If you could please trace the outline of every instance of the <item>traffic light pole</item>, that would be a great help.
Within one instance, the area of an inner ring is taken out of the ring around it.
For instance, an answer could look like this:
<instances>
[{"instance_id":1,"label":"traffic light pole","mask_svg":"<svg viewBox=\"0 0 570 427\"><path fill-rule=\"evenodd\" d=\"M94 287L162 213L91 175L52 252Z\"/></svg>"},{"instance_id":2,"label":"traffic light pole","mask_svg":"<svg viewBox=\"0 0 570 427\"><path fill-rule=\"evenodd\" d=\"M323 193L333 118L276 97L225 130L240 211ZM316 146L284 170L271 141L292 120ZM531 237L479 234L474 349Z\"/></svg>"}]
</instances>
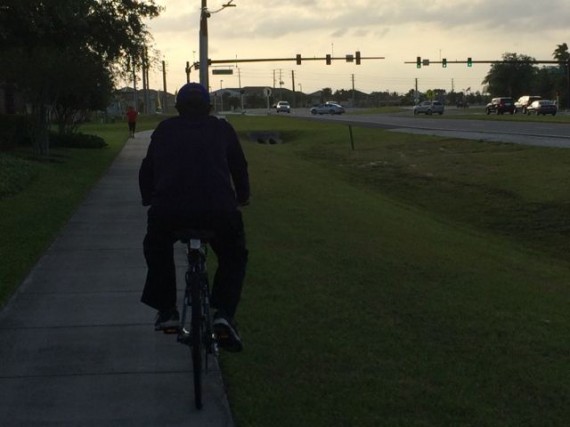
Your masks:
<instances>
[{"instance_id":1,"label":"traffic light pole","mask_svg":"<svg viewBox=\"0 0 570 427\"><path fill-rule=\"evenodd\" d=\"M300 58L296 57L282 58L266 58L244 59L233 59L211 60L208 62L211 64L230 64L234 63L257 62L277 62L294 61L298 63L302 61L318 61L337 60L344 60L347 62L354 62L354 58L350 59L348 54L347 57L304 57ZM368 60L385 59L385 57L361 57L360 60Z\"/></svg>"},{"instance_id":2,"label":"traffic light pole","mask_svg":"<svg viewBox=\"0 0 570 427\"><path fill-rule=\"evenodd\" d=\"M209 89L208 82L208 66L215 64L226 64L249 63L272 62L286 62L295 61L299 66L302 61L325 61L327 65L333 60L344 60L347 62L355 62L358 66L361 60L370 60L385 59L385 57L362 57L358 56L357 62L351 54L344 57L332 57L328 55L325 57L320 57L300 58L300 56L283 58L273 58L231 59L211 60L207 59L207 30L206 17L203 18L204 22L205 37L202 44L202 26L201 30L200 61L193 63L191 67L187 61L185 71L188 83L190 79L190 73L192 68L200 70L200 83ZM207 0L201 0L205 3ZM230 73L222 73L225 74L232 74Z\"/></svg>"},{"instance_id":3,"label":"traffic light pole","mask_svg":"<svg viewBox=\"0 0 570 427\"><path fill-rule=\"evenodd\" d=\"M194 68L198 68L202 71L205 67L206 71L208 66L203 67L202 63L206 62L207 65L220 64L252 63L261 62L283 62L294 61L298 63L300 61L315 61L344 60L347 62L354 62L354 58L350 59L350 54L345 57L304 57L299 59L298 57L274 58L261 58L239 59L235 58L231 59L211 60L201 58L200 62L193 63ZM385 59L385 57L361 57L360 60L370 60Z\"/></svg>"}]
</instances>

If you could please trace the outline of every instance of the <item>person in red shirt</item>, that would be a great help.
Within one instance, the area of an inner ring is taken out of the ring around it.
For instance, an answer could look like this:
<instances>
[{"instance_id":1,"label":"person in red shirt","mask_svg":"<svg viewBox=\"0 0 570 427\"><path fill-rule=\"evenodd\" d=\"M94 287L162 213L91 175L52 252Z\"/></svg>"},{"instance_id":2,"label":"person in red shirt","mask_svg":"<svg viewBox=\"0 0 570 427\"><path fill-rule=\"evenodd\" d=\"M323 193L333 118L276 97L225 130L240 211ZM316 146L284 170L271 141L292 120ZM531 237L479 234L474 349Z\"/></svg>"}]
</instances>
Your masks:
<instances>
[{"instance_id":1,"label":"person in red shirt","mask_svg":"<svg viewBox=\"0 0 570 427\"><path fill-rule=\"evenodd\" d=\"M128 124L130 137L134 138L135 134L137 117L138 117L138 112L131 106L129 106L126 113Z\"/></svg>"}]
</instances>

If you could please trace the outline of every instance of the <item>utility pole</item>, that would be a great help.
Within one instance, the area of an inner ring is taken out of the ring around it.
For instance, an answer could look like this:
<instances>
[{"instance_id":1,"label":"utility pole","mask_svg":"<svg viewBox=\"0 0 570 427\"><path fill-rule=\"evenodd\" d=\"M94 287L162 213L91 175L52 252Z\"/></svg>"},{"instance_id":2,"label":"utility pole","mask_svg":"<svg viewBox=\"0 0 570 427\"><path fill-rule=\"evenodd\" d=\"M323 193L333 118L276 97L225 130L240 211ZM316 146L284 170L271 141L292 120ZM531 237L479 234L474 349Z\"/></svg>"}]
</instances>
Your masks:
<instances>
[{"instance_id":1,"label":"utility pole","mask_svg":"<svg viewBox=\"0 0 570 427\"><path fill-rule=\"evenodd\" d=\"M200 82L207 90L209 87L209 75L208 68L210 64L208 52L208 29L207 20L211 15L212 13L216 13L228 7L235 7L236 5L231 3L235 0L228 0L228 2L222 5L221 8L212 12L208 11L207 4L207 0L201 0L200 26L199 39L199 44L200 50L199 54L200 64Z\"/></svg>"},{"instance_id":2,"label":"utility pole","mask_svg":"<svg viewBox=\"0 0 570 427\"><path fill-rule=\"evenodd\" d=\"M415 95L414 102L417 104L419 100L418 85L418 78L415 78Z\"/></svg>"},{"instance_id":3,"label":"utility pole","mask_svg":"<svg viewBox=\"0 0 570 427\"><path fill-rule=\"evenodd\" d=\"M188 60L186 63L185 74L186 72L186 82L189 83L190 83L190 74L191 70L190 65Z\"/></svg>"},{"instance_id":4,"label":"utility pole","mask_svg":"<svg viewBox=\"0 0 570 427\"><path fill-rule=\"evenodd\" d=\"M149 71L150 67L148 57L147 49L145 47L143 62L143 81L145 86L144 91L144 96L145 108L144 110L147 114L151 112L150 99L150 86Z\"/></svg>"},{"instance_id":5,"label":"utility pole","mask_svg":"<svg viewBox=\"0 0 570 427\"><path fill-rule=\"evenodd\" d=\"M162 62L163 82L163 94L162 109L163 113L167 113L168 112L168 108L167 104L168 100L167 92L166 71L166 65L164 59Z\"/></svg>"},{"instance_id":6,"label":"utility pole","mask_svg":"<svg viewBox=\"0 0 570 427\"><path fill-rule=\"evenodd\" d=\"M200 56L200 83L208 90L209 86L208 77L209 77L208 68L208 31L207 20L210 15L207 9L207 0L201 0L201 10L200 27L199 46L200 50L199 54Z\"/></svg>"},{"instance_id":7,"label":"utility pole","mask_svg":"<svg viewBox=\"0 0 570 427\"><path fill-rule=\"evenodd\" d=\"M566 62L567 80L567 87L568 91L567 96L567 107L570 112L570 58L568 58Z\"/></svg>"},{"instance_id":8,"label":"utility pole","mask_svg":"<svg viewBox=\"0 0 570 427\"><path fill-rule=\"evenodd\" d=\"M273 89L275 92L276 84L276 71L277 70L273 69Z\"/></svg>"},{"instance_id":9,"label":"utility pole","mask_svg":"<svg viewBox=\"0 0 570 427\"><path fill-rule=\"evenodd\" d=\"M355 75L353 74L351 75L352 85L352 108L355 108Z\"/></svg>"},{"instance_id":10,"label":"utility pole","mask_svg":"<svg viewBox=\"0 0 570 427\"><path fill-rule=\"evenodd\" d=\"M141 58L141 72L142 82L141 80L142 86L142 98L143 106L142 113L146 113L147 111L147 94L146 75L145 71L146 67L145 54L144 52Z\"/></svg>"},{"instance_id":11,"label":"utility pole","mask_svg":"<svg viewBox=\"0 0 570 427\"><path fill-rule=\"evenodd\" d=\"M137 81L136 72L136 66L134 60L133 62L133 107L137 112L138 110L138 105L137 92L137 88L136 79Z\"/></svg>"},{"instance_id":12,"label":"utility pole","mask_svg":"<svg viewBox=\"0 0 570 427\"><path fill-rule=\"evenodd\" d=\"M296 107L296 98L295 81L295 75L294 70L291 71L292 75L292 83L293 101L293 106Z\"/></svg>"},{"instance_id":13,"label":"utility pole","mask_svg":"<svg viewBox=\"0 0 570 427\"><path fill-rule=\"evenodd\" d=\"M239 67L237 67L238 73L238 78L240 94L240 100L241 110L243 113L244 107L244 99L241 81L241 71Z\"/></svg>"},{"instance_id":14,"label":"utility pole","mask_svg":"<svg viewBox=\"0 0 570 427\"><path fill-rule=\"evenodd\" d=\"M220 114L223 110L223 80L220 80L220 102L221 100Z\"/></svg>"}]
</instances>

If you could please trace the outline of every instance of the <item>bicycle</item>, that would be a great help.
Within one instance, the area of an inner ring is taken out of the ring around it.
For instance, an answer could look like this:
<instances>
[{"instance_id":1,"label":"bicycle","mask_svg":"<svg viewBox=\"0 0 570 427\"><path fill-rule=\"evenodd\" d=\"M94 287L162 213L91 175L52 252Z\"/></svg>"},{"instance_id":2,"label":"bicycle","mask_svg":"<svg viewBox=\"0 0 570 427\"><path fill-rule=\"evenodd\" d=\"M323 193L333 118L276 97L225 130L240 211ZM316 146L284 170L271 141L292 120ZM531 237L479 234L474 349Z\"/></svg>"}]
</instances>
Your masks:
<instances>
[{"instance_id":1,"label":"bicycle","mask_svg":"<svg viewBox=\"0 0 570 427\"><path fill-rule=\"evenodd\" d=\"M165 333L177 333L177 341L191 348L195 399L195 405L197 409L202 409L203 405L202 398L202 377L209 372L209 357L218 358L218 347L212 324L212 318L210 312L210 294L209 283L206 266L207 248L207 241L213 237L213 232L202 230L184 230L176 234L179 240L187 246L186 252L188 265L185 275L186 284L180 318L180 324L176 331L165 331Z\"/></svg>"}]
</instances>

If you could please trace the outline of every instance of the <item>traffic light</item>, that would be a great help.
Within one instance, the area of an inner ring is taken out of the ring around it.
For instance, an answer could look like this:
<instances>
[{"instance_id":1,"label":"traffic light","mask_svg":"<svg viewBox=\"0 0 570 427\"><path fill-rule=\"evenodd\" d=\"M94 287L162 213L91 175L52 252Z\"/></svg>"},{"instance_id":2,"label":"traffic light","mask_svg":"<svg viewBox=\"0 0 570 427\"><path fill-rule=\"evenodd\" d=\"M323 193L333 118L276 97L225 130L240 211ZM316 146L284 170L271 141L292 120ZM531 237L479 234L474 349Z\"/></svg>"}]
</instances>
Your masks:
<instances>
[{"instance_id":1,"label":"traffic light","mask_svg":"<svg viewBox=\"0 0 570 427\"><path fill-rule=\"evenodd\" d=\"M445 68L447 67L447 62L446 58L443 58L442 61L442 67Z\"/></svg>"},{"instance_id":2,"label":"traffic light","mask_svg":"<svg viewBox=\"0 0 570 427\"><path fill-rule=\"evenodd\" d=\"M296 56L296 63L297 65L301 65L301 56L302 55L298 54Z\"/></svg>"},{"instance_id":3,"label":"traffic light","mask_svg":"<svg viewBox=\"0 0 570 427\"><path fill-rule=\"evenodd\" d=\"M331 65L331 56L330 54L326 54L326 65Z\"/></svg>"},{"instance_id":4,"label":"traffic light","mask_svg":"<svg viewBox=\"0 0 570 427\"><path fill-rule=\"evenodd\" d=\"M418 56L416 61L416 65L418 69L421 68L421 57Z\"/></svg>"},{"instance_id":5,"label":"traffic light","mask_svg":"<svg viewBox=\"0 0 570 427\"><path fill-rule=\"evenodd\" d=\"M355 54L355 59L356 65L360 65L361 63L361 55L360 51L356 51Z\"/></svg>"},{"instance_id":6,"label":"traffic light","mask_svg":"<svg viewBox=\"0 0 570 427\"><path fill-rule=\"evenodd\" d=\"M472 67L472 59L473 58L469 57L467 59L467 65L468 67Z\"/></svg>"}]
</instances>

